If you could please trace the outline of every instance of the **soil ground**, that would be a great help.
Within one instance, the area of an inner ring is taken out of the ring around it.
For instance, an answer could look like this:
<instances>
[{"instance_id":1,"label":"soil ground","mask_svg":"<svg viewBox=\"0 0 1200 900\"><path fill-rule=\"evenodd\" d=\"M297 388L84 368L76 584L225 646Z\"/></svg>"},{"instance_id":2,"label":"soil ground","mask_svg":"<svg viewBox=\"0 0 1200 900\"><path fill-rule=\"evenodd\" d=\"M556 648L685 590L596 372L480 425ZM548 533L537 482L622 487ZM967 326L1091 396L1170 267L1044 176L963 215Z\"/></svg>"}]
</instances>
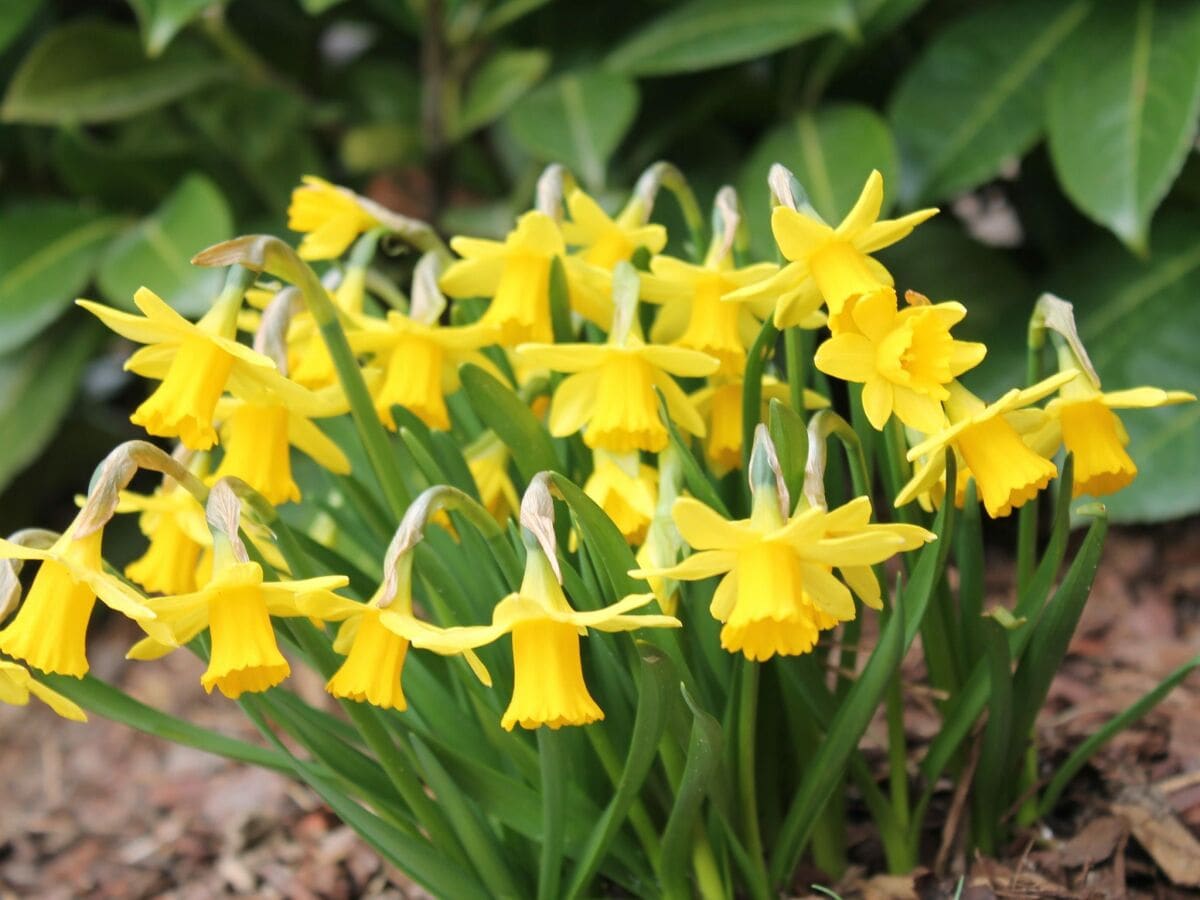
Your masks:
<instances>
[{"instance_id":1,"label":"soil ground","mask_svg":"<svg viewBox=\"0 0 1200 900\"><path fill-rule=\"evenodd\" d=\"M274 898L424 897L334 818L310 793L279 776L178 747L99 719L74 727L35 705L23 710L0 706L0 897L201 898L232 895ZM947 782L932 814L939 831L929 834L937 866L903 877L876 875L878 851L867 824L851 829L852 868L832 887L847 898L952 897L964 875L962 897L1197 897L1200 873L1200 673L1181 684L1153 713L1100 750L1068 790L1054 817L1020 836L999 859L966 859L959 849L955 787ZM1154 686L1166 673L1200 653L1200 520L1149 529L1118 529L1110 539L1091 600L1037 729L1046 770L1110 717ZM199 664L186 654L174 654L155 666L126 665L121 657L135 635L115 617L102 624L90 645L93 671L147 702L216 729L254 739L237 706L198 690ZM917 753L938 727L932 697L910 690L906 725ZM993 603L1010 595L1010 566L1000 560L988 577ZM297 673L297 690L322 703L322 685ZM916 681L922 664L918 652L906 662L905 676ZM799 885L811 880L829 884L819 873L800 873ZM198 684L195 691L178 691L179 684Z\"/></svg>"}]
</instances>

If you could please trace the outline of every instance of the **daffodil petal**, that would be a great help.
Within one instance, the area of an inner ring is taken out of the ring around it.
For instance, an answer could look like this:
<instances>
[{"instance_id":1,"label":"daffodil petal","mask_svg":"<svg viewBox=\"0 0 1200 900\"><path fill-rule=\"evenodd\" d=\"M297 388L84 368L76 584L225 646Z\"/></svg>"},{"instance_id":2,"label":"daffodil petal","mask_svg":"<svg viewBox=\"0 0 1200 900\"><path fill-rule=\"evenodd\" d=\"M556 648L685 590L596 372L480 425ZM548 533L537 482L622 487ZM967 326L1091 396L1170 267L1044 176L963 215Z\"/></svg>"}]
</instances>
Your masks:
<instances>
[{"instance_id":1,"label":"daffodil petal","mask_svg":"<svg viewBox=\"0 0 1200 900\"><path fill-rule=\"evenodd\" d=\"M761 534L746 520L734 520L726 519L710 507L691 497L683 497L676 500L672 507L672 516L681 536L693 548L699 550L732 550L761 539Z\"/></svg>"},{"instance_id":2,"label":"daffodil petal","mask_svg":"<svg viewBox=\"0 0 1200 900\"><path fill-rule=\"evenodd\" d=\"M893 410L894 394L893 387L890 382L878 375L873 375L866 381L861 395L863 408L870 424L877 430L883 430Z\"/></svg>"},{"instance_id":3,"label":"daffodil petal","mask_svg":"<svg viewBox=\"0 0 1200 900\"><path fill-rule=\"evenodd\" d=\"M864 253L871 253L895 243L910 234L915 227L937 214L939 210L935 208L928 208L913 212L897 219L878 221L864 229L854 241L856 247Z\"/></svg>"},{"instance_id":4,"label":"daffodil petal","mask_svg":"<svg viewBox=\"0 0 1200 900\"><path fill-rule=\"evenodd\" d=\"M875 347L868 338L860 334L845 332L831 337L819 346L814 358L814 363L818 369L828 375L847 381L861 383L866 382L875 371Z\"/></svg>"},{"instance_id":5,"label":"daffodil petal","mask_svg":"<svg viewBox=\"0 0 1200 900\"><path fill-rule=\"evenodd\" d=\"M801 569L804 587L815 605L824 612L842 621L852 620L856 616L856 611L850 590L843 584L827 569L821 566L802 564Z\"/></svg>"},{"instance_id":6,"label":"daffodil petal","mask_svg":"<svg viewBox=\"0 0 1200 900\"><path fill-rule=\"evenodd\" d=\"M632 577L640 578L655 577L665 577L680 580L699 580L729 571L736 565L736 555L733 551L719 550L707 550L694 553L674 566L658 569L636 569L629 572Z\"/></svg>"},{"instance_id":7,"label":"daffodil petal","mask_svg":"<svg viewBox=\"0 0 1200 900\"><path fill-rule=\"evenodd\" d=\"M872 170L867 179L859 196L851 210L836 229L837 236L852 240L877 221L881 210L884 195L882 174L877 170Z\"/></svg>"},{"instance_id":8,"label":"daffodil petal","mask_svg":"<svg viewBox=\"0 0 1200 900\"><path fill-rule=\"evenodd\" d=\"M1110 408L1149 408L1194 401L1196 396L1186 391L1168 391L1152 387L1140 387L1104 393L1101 401Z\"/></svg>"},{"instance_id":9,"label":"daffodil petal","mask_svg":"<svg viewBox=\"0 0 1200 900\"><path fill-rule=\"evenodd\" d=\"M554 437L565 437L575 433L585 426L594 412L600 373L593 371L575 373L561 382L553 395L548 419L549 431Z\"/></svg>"},{"instance_id":10,"label":"daffodil petal","mask_svg":"<svg viewBox=\"0 0 1200 900\"><path fill-rule=\"evenodd\" d=\"M809 256L834 237L834 229L827 225L786 206L776 206L772 213L771 226L776 242L785 258L791 261L806 260Z\"/></svg>"}]
</instances>

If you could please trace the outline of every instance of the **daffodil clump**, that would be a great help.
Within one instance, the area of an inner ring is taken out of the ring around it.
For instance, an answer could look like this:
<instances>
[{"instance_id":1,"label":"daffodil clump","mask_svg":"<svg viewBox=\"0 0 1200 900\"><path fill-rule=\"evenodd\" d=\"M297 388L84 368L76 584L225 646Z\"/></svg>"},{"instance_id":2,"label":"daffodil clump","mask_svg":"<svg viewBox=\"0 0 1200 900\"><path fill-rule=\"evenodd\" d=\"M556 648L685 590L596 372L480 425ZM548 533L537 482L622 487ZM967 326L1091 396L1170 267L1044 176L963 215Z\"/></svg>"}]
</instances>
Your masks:
<instances>
[{"instance_id":1,"label":"daffodil clump","mask_svg":"<svg viewBox=\"0 0 1200 900\"><path fill-rule=\"evenodd\" d=\"M287 212L299 248L273 236L246 236L199 252L193 263L227 268L225 287L194 324L148 285L131 297L136 314L80 299L81 308L135 346L125 366L147 384L130 420L157 441L118 446L98 469L76 519L60 534L29 528L0 543L0 701L24 706L33 696L69 720L89 709L296 777L414 879L439 896L579 896L616 890L643 896L767 896L784 888L805 851L829 874L843 867L847 784L875 818L890 867L920 863L922 824L942 773L977 779L970 838L986 852L1011 824L998 813L1039 790L1024 762L1035 713L1066 642L1042 637L1043 623L1084 602L1104 519L1099 516L1049 609L1074 497L1103 497L1134 482L1137 456L1117 411L1194 401L1185 391L1123 385L1105 391L1076 332L1070 305L1047 294L1036 305L1030 331L1030 382L980 396L974 374L989 348L969 338L970 298L931 299L895 278L875 255L937 213L932 208L885 219L883 178L874 171L840 224L822 220L786 169L772 170L773 210L742 210L731 187L718 193L709 235L682 175L658 163L619 210L553 166L538 185L538 208L516 215L507 234L449 240L343 187L306 177ZM88 675L88 628L97 601L138 626L131 661L190 651L205 663L198 688L239 701L267 743L250 745L125 704ZM1018 600L985 608L981 578L949 577L954 540L979 541L979 510L994 519L1018 512ZM906 762L901 661L918 635L945 727L919 768ZM147 544L122 570L104 561L106 524L117 514L134 514ZM877 706L888 707L889 793L858 744ZM779 259L755 259L749 251L744 216L769 216ZM661 192L673 191L689 227L686 241L651 219ZM329 702L314 705L288 684L300 665L319 673ZM1052 537L1040 557L1038 498L1057 495ZM970 734L992 735L977 768L963 766ZM139 468L163 476L148 494L128 489Z\"/></svg>"}]
</instances>

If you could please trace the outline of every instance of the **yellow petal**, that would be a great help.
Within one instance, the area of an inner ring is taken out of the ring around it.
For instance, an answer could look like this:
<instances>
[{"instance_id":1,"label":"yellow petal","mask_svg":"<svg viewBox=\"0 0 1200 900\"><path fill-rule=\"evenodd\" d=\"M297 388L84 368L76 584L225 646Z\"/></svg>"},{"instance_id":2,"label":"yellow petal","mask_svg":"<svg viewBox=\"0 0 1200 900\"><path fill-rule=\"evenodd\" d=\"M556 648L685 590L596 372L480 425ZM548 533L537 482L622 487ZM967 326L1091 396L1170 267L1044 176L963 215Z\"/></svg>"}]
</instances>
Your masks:
<instances>
[{"instance_id":1,"label":"yellow petal","mask_svg":"<svg viewBox=\"0 0 1200 900\"><path fill-rule=\"evenodd\" d=\"M791 261L804 261L814 252L834 237L834 229L799 212L784 206L776 206L772 213L771 226L777 243L784 257Z\"/></svg>"},{"instance_id":2,"label":"yellow petal","mask_svg":"<svg viewBox=\"0 0 1200 900\"><path fill-rule=\"evenodd\" d=\"M82 708L72 701L30 676L28 690L42 701L60 716L69 720L80 722L87 722L87 717Z\"/></svg>"},{"instance_id":3,"label":"yellow petal","mask_svg":"<svg viewBox=\"0 0 1200 900\"><path fill-rule=\"evenodd\" d=\"M865 253L871 253L895 243L910 234L915 227L938 213L937 208L929 208L914 212L897 219L877 221L858 235L854 242L857 248Z\"/></svg>"},{"instance_id":4,"label":"yellow petal","mask_svg":"<svg viewBox=\"0 0 1200 900\"><path fill-rule=\"evenodd\" d=\"M736 563L736 555L733 551L717 550L705 550L693 554L674 566L661 569L632 569L629 574L635 578L664 577L680 580L700 580L732 570Z\"/></svg>"},{"instance_id":5,"label":"yellow petal","mask_svg":"<svg viewBox=\"0 0 1200 900\"><path fill-rule=\"evenodd\" d=\"M893 412L906 425L926 434L940 431L946 424L946 419L940 402L929 396L901 386L893 386Z\"/></svg>"},{"instance_id":6,"label":"yellow petal","mask_svg":"<svg viewBox=\"0 0 1200 900\"><path fill-rule=\"evenodd\" d=\"M881 173L877 170L872 170L854 206L836 230L838 236L847 239L853 239L877 221L882 206L883 196L883 181Z\"/></svg>"},{"instance_id":7,"label":"yellow petal","mask_svg":"<svg viewBox=\"0 0 1200 900\"><path fill-rule=\"evenodd\" d=\"M1168 391L1152 387L1140 387L1125 390L1103 393L1102 398L1103 403L1110 408L1149 408L1194 401L1196 396L1186 391Z\"/></svg>"},{"instance_id":8,"label":"yellow petal","mask_svg":"<svg viewBox=\"0 0 1200 900\"><path fill-rule=\"evenodd\" d=\"M688 397L670 376L657 371L654 375L654 384L662 391L668 413L679 428L698 437L705 437L706 428L703 420Z\"/></svg>"},{"instance_id":9,"label":"yellow petal","mask_svg":"<svg viewBox=\"0 0 1200 900\"><path fill-rule=\"evenodd\" d=\"M518 361L525 366L544 368L559 372L575 373L601 366L611 354L617 351L607 345L575 343L569 344L555 344L523 343L515 349Z\"/></svg>"},{"instance_id":10,"label":"yellow petal","mask_svg":"<svg viewBox=\"0 0 1200 900\"><path fill-rule=\"evenodd\" d=\"M659 345L647 345L637 351L644 359L666 372L682 377L704 377L715 373L720 365L719 360L705 353L683 347Z\"/></svg>"},{"instance_id":11,"label":"yellow petal","mask_svg":"<svg viewBox=\"0 0 1200 900\"><path fill-rule=\"evenodd\" d=\"M892 384L882 377L874 374L865 384L862 393L862 404L866 415L872 426L877 430L882 430L890 417L893 409L894 393Z\"/></svg>"},{"instance_id":12,"label":"yellow petal","mask_svg":"<svg viewBox=\"0 0 1200 900\"><path fill-rule=\"evenodd\" d=\"M288 421L288 439L292 444L327 470L335 474L350 474L351 464L349 459L339 446L309 419L303 416L291 414Z\"/></svg>"},{"instance_id":13,"label":"yellow petal","mask_svg":"<svg viewBox=\"0 0 1200 900\"><path fill-rule=\"evenodd\" d=\"M880 585L872 569L868 566L841 566L838 571L842 578L855 594L867 605L875 609L882 609L882 595Z\"/></svg>"},{"instance_id":14,"label":"yellow petal","mask_svg":"<svg viewBox=\"0 0 1200 900\"><path fill-rule=\"evenodd\" d=\"M594 411L600 375L597 371L575 373L563 380L555 391L551 403L548 420L549 430L554 437L566 437L580 430L590 419Z\"/></svg>"},{"instance_id":15,"label":"yellow petal","mask_svg":"<svg viewBox=\"0 0 1200 900\"><path fill-rule=\"evenodd\" d=\"M699 550L721 549L731 550L762 539L761 533L746 520L728 520L710 507L693 498L683 497L676 500L672 507L672 516L681 535L690 546Z\"/></svg>"},{"instance_id":16,"label":"yellow petal","mask_svg":"<svg viewBox=\"0 0 1200 900\"><path fill-rule=\"evenodd\" d=\"M802 564L801 569L803 576L804 589L818 609L843 621L852 620L856 614L852 596L849 589L844 585L827 569L821 566Z\"/></svg>"},{"instance_id":17,"label":"yellow petal","mask_svg":"<svg viewBox=\"0 0 1200 900\"><path fill-rule=\"evenodd\" d=\"M443 272L438 281L438 286L443 293L453 298L490 297L497 288L504 265L504 257L500 255L462 259L453 263Z\"/></svg>"},{"instance_id":18,"label":"yellow petal","mask_svg":"<svg viewBox=\"0 0 1200 900\"><path fill-rule=\"evenodd\" d=\"M875 353L873 344L863 335L851 333L842 333L833 336L822 343L815 354L814 363L819 370L827 374L845 381L864 383L875 373Z\"/></svg>"}]
</instances>

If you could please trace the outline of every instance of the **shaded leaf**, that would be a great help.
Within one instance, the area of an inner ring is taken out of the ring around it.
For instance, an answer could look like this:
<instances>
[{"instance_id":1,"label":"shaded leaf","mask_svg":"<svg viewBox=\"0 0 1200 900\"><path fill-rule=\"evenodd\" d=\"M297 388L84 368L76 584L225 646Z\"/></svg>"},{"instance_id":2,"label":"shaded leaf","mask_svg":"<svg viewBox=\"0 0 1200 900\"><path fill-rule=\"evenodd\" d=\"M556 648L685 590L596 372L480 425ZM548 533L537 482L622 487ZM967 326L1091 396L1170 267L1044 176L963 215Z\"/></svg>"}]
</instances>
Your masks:
<instances>
[{"instance_id":1,"label":"shaded leaf","mask_svg":"<svg viewBox=\"0 0 1200 900\"><path fill-rule=\"evenodd\" d=\"M608 160L632 123L638 104L638 92L633 82L624 76L598 70L583 70L559 76L521 99L508 113L505 120L513 135L529 153L541 160L561 162L574 170L588 186L595 188L603 185Z\"/></svg>"},{"instance_id":2,"label":"shaded leaf","mask_svg":"<svg viewBox=\"0 0 1200 900\"><path fill-rule=\"evenodd\" d=\"M121 219L83 210L72 204L46 204L6 210L0 218L0 354L6 353L33 337L56 318L87 285L105 243L121 225Z\"/></svg>"},{"instance_id":3,"label":"shaded leaf","mask_svg":"<svg viewBox=\"0 0 1200 900\"><path fill-rule=\"evenodd\" d=\"M694 0L672 9L632 35L608 57L607 64L610 69L637 75L661 75L707 69L765 55L830 31L853 32L855 28L854 9L844 0L749 0L733 4L722 0Z\"/></svg>"},{"instance_id":4,"label":"shaded leaf","mask_svg":"<svg viewBox=\"0 0 1200 900\"><path fill-rule=\"evenodd\" d=\"M88 323L72 330L66 336L50 335L31 346L22 347L0 359L0 433L5 437L0 443L0 491L10 482L13 477L35 460L56 431L61 420L70 407L84 365L97 345L100 332Z\"/></svg>"},{"instance_id":5,"label":"shaded leaf","mask_svg":"<svg viewBox=\"0 0 1200 900\"><path fill-rule=\"evenodd\" d=\"M184 315L195 315L205 312L218 293L225 277L224 270L195 267L188 262L196 252L232 236L233 224L228 205L216 187L204 176L194 174L187 177L159 207L136 226L114 241L106 253L99 272L99 286L106 299L113 304L129 308L136 289L146 286L164 298Z\"/></svg>"},{"instance_id":6,"label":"shaded leaf","mask_svg":"<svg viewBox=\"0 0 1200 900\"><path fill-rule=\"evenodd\" d=\"M158 57L180 30L184 28L206 8L214 4L214 0L128 0L137 15L146 52L151 57Z\"/></svg>"},{"instance_id":7,"label":"shaded leaf","mask_svg":"<svg viewBox=\"0 0 1200 900\"><path fill-rule=\"evenodd\" d=\"M543 49L501 51L491 56L471 79L457 120L453 122L452 131L456 137L461 138L490 123L504 113L542 78L550 64L550 54Z\"/></svg>"},{"instance_id":8,"label":"shaded leaf","mask_svg":"<svg viewBox=\"0 0 1200 900\"><path fill-rule=\"evenodd\" d=\"M5 121L41 124L92 123L121 119L162 106L226 75L226 64L211 58L198 46L180 43L157 60L146 60L136 31L123 26L91 20L67 24L45 35L22 62L10 81L0 112Z\"/></svg>"},{"instance_id":9,"label":"shaded leaf","mask_svg":"<svg viewBox=\"0 0 1200 900\"><path fill-rule=\"evenodd\" d=\"M1048 5L1042 0L1027 0L1023 3L986 6L952 23L938 34L914 65L907 69L892 98L890 117L904 164L902 195L912 201L944 197L979 184L995 175L1005 160L1022 156L1039 138L1043 125L1043 91L1049 60L1087 13L1087 0Z\"/></svg>"},{"instance_id":10,"label":"shaded leaf","mask_svg":"<svg viewBox=\"0 0 1200 900\"><path fill-rule=\"evenodd\" d=\"M1059 54L1048 94L1047 120L1051 158L1064 192L1083 212L1118 235L1129 246L1144 251L1150 218L1179 172L1197 131L1200 93L1200 5L1142 0L1136 3L1099 3Z\"/></svg>"}]
</instances>

